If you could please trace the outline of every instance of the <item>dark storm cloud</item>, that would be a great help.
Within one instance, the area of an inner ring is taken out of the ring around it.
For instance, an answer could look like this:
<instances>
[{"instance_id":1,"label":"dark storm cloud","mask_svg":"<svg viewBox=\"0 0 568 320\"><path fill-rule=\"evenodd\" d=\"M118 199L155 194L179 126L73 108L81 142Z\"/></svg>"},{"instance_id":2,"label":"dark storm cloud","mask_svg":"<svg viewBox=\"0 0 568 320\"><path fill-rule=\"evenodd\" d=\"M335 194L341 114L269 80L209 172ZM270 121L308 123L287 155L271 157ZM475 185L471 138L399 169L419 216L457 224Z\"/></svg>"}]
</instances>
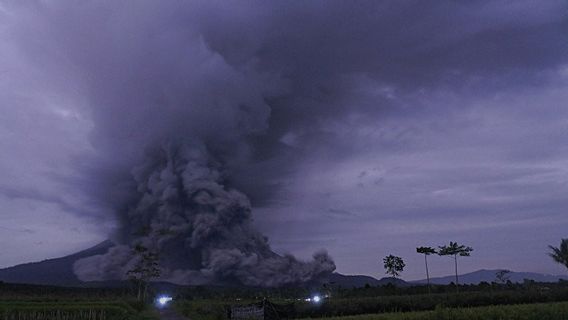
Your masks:
<instances>
[{"instance_id":1,"label":"dark storm cloud","mask_svg":"<svg viewBox=\"0 0 568 320\"><path fill-rule=\"evenodd\" d=\"M270 158L275 162L266 178L271 180L279 170L284 176L295 158L327 146L336 151L335 156L359 152L361 147L350 142L341 147L341 136L329 122L343 122L341 126L376 125L383 117L421 114L420 106L427 93L441 89L460 91L465 90L484 91L486 95L503 88L546 82L546 73L566 62L567 46L564 36L568 26L565 16L565 3L558 1L544 5L533 2L474 2L441 1L433 4L416 1L379 3L373 2L331 2L264 4L253 8L207 6L199 22L206 43L234 66L255 61L263 71L277 74L285 81L288 92L268 100L271 110L268 129L256 140L254 152L262 159ZM266 191L283 184L262 184L263 179L242 179L238 182L252 189L253 198L259 188L265 196L274 194ZM409 129L400 127L397 138L402 138ZM448 107L444 105L435 108L438 113ZM281 165L285 155L288 165Z\"/></svg>"},{"instance_id":2,"label":"dark storm cloud","mask_svg":"<svg viewBox=\"0 0 568 320\"><path fill-rule=\"evenodd\" d=\"M274 166L258 164L267 174L259 179L234 176L235 183L253 189L250 196L259 200L274 194L268 190L278 185L276 173L286 174L286 166L281 159L293 160L321 144L335 146L336 132L328 127L330 122L353 119L350 125L380 121L381 117L419 113L418 106L404 107L406 103L419 104L420 93L438 90L495 90L499 87L546 81L546 73L566 62L568 47L564 37L567 27L564 1L552 1L547 3L492 1L469 2L441 1L433 4L415 1L377 3L364 1L352 3L338 1L301 3L266 3L248 6L213 1L161 4L146 2L133 8L104 2L85 4L27 4L13 10L23 22L17 25L23 30L14 30L15 36L36 41L20 41L32 61L54 74L53 68L62 68L75 75L88 96L95 127L91 142L106 154L100 161L120 162L140 153L141 148L166 136L199 135L214 145L223 144L221 153L244 153L236 156L248 158L250 153L261 159L272 159ZM226 147L244 138L255 146L250 152L240 142L231 148ZM216 108L213 119L209 99L216 95ZM192 103L192 108L180 107ZM43 37L33 35L39 31Z\"/></svg>"},{"instance_id":3,"label":"dark storm cloud","mask_svg":"<svg viewBox=\"0 0 568 320\"><path fill-rule=\"evenodd\" d=\"M64 183L83 194L63 203L82 203L90 209L80 212L107 220L110 214L120 222L117 239L126 240L131 228L127 207L149 208L158 203L176 205L170 196L187 169L176 171L173 178L160 173L164 168L193 166L198 173L214 168L208 185L240 190L258 207L297 206L298 210L276 210L268 217L310 221L373 219L371 212L414 219L421 214L444 218L448 212L472 216L491 205L487 193L500 194L503 199L533 194L535 204L557 202L538 196L538 179L556 174L558 167L537 169L539 161L563 158L566 150L558 150L564 109L558 102L558 94L546 91L564 80L561 70L568 64L566 5L564 1L436 1L354 1L270 2L252 3L205 1L137 2L135 6L108 1L84 3L70 2L49 3L37 2L2 4L3 76L18 84L3 84L1 105L40 105L57 115L53 128L69 128L70 133L52 134L50 128L24 127L6 117L6 138L27 130L55 141L74 141L64 148L53 145L50 153L64 155L74 170L51 167L46 170L59 181L50 192L39 191L35 200L53 202ZM196 246L207 249L207 260L219 262L220 270L209 264L201 278L214 277L239 264L241 271L229 275L249 282L250 257L217 245ZM101 269L117 272L114 261L130 261L126 248L116 248ZM172 144L199 151L199 159L167 155ZM140 190L153 189L164 197L150 202ZM13 159L34 158L35 149L20 152ZM195 218L220 230L226 230L224 223ZM154 168L136 178L132 169L142 166ZM265 270L276 270L283 264L266 260ZM316 271L298 267L301 278ZM27 108L24 115L37 115L40 108ZM2 168L18 167L17 161L6 161ZM529 123L533 120L552 124L546 128ZM541 96L530 101L528 92L538 92ZM249 205L239 199L239 207L246 211ZM534 110L544 102L547 112ZM283 265L298 265L294 260L286 260ZM548 179L543 188L555 187ZM194 185L184 180L184 189ZM180 214L168 208L168 215ZM516 206L531 207L516 201Z\"/></svg>"},{"instance_id":4,"label":"dark storm cloud","mask_svg":"<svg viewBox=\"0 0 568 320\"><path fill-rule=\"evenodd\" d=\"M84 213L85 214L89 213L86 208L82 207L78 207L71 204L64 199L53 195L29 188L27 189L19 189L0 186L0 193L9 199L28 199L57 205L61 209L70 212Z\"/></svg>"}]
</instances>

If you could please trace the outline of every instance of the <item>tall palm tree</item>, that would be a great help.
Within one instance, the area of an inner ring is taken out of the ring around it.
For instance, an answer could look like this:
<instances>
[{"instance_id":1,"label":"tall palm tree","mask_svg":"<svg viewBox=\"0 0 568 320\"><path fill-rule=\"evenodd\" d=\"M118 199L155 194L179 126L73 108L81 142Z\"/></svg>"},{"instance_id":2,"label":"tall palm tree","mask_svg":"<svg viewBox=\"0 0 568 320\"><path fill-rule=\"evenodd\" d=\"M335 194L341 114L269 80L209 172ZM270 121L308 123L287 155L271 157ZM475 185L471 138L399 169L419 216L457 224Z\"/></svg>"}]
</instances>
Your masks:
<instances>
[{"instance_id":1,"label":"tall palm tree","mask_svg":"<svg viewBox=\"0 0 568 320\"><path fill-rule=\"evenodd\" d=\"M423 254L424 255L426 271L427 279L428 292L430 293L430 287L429 272L428 267L427 256L431 254L435 254L437 253L435 249L431 247L417 247L416 249L417 253Z\"/></svg>"},{"instance_id":2,"label":"tall palm tree","mask_svg":"<svg viewBox=\"0 0 568 320\"><path fill-rule=\"evenodd\" d=\"M561 242L560 247L556 247L549 245L549 247L552 251L547 254L554 260L554 261L563 265L567 267L568 269L568 239L562 239Z\"/></svg>"},{"instance_id":3,"label":"tall palm tree","mask_svg":"<svg viewBox=\"0 0 568 320\"><path fill-rule=\"evenodd\" d=\"M459 292L459 288L458 271L457 259L458 255L463 257L470 256L470 254L473 250L473 248L464 246L465 245L460 245L456 242L452 242L450 241L449 245L445 246L440 246L439 248L438 255L443 256L453 256L454 260L455 267L456 291Z\"/></svg>"}]
</instances>

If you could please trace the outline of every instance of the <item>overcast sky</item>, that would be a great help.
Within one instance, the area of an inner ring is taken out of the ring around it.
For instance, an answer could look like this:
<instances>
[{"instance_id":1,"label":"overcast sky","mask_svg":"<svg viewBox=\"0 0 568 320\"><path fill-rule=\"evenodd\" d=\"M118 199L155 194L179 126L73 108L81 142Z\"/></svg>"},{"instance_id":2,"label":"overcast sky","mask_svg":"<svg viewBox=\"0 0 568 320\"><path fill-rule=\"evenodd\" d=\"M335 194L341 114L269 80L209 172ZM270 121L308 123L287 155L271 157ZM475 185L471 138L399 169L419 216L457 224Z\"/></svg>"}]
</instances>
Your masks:
<instances>
[{"instance_id":1,"label":"overcast sky","mask_svg":"<svg viewBox=\"0 0 568 320\"><path fill-rule=\"evenodd\" d=\"M406 260L405 280L423 278L423 258L414 252L417 246L438 246L455 240L475 248L471 257L460 260L461 272L499 268L560 274L567 271L546 256L548 246L568 237L568 6L565 1L310 1L306 2L144 1L126 3L59 1L0 2L0 267L69 254L107 239L117 224L112 197L105 190L139 160L143 150L164 139L199 139L226 168L227 187L239 189L251 198L255 223L269 238L274 250L308 259L313 252L324 247L334 259L339 273L383 276L382 257L395 253ZM453 265L446 257L432 257L431 273L436 276L451 274Z\"/></svg>"}]
</instances>

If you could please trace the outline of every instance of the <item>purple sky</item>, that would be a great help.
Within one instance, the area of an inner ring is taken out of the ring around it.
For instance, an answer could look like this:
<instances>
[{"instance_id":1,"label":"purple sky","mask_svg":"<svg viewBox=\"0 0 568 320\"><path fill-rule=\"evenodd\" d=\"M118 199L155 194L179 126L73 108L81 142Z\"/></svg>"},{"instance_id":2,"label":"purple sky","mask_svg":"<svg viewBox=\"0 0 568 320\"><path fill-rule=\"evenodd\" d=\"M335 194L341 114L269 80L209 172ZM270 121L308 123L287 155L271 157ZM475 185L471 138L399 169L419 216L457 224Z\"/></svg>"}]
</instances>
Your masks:
<instances>
[{"instance_id":1,"label":"purple sky","mask_svg":"<svg viewBox=\"0 0 568 320\"><path fill-rule=\"evenodd\" d=\"M407 265L403 279L423 278L422 257L415 253L416 246L438 246L453 240L474 247L473 256L461 261L461 272L494 268L553 273L567 272L546 256L547 246L568 237L568 26L566 1L527 1L352 1L266 2L186 1L125 3L60 1L0 2L0 244L0 267L69 254L108 238L117 224L114 203L117 195L108 193L108 186L119 182L146 149L165 139L201 140L225 166L228 187L244 191L253 201L255 222L276 251L308 259L315 250L326 247L341 273L383 276L381 258L390 253L404 257ZM450 260L433 256L431 270L434 276L452 273Z\"/></svg>"}]
</instances>

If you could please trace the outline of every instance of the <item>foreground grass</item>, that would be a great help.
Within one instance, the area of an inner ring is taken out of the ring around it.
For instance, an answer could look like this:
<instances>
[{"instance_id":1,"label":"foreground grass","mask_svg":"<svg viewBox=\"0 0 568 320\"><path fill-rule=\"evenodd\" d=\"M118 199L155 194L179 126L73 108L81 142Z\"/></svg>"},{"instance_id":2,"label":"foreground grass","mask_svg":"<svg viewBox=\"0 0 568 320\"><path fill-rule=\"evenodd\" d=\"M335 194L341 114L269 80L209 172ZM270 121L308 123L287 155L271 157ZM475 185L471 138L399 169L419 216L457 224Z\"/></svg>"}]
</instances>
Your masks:
<instances>
[{"instance_id":1,"label":"foreground grass","mask_svg":"<svg viewBox=\"0 0 568 320\"><path fill-rule=\"evenodd\" d=\"M461 308L438 308L432 311L408 312L396 313L374 314L325 318L328 320L568 320L568 302L560 302L558 303L545 303L514 305L488 306L483 307Z\"/></svg>"},{"instance_id":2,"label":"foreground grass","mask_svg":"<svg viewBox=\"0 0 568 320\"><path fill-rule=\"evenodd\" d=\"M194 300L190 301L181 301L175 302L174 306L177 311L184 316L190 319L197 320L223 320L227 319L227 310L231 304L223 301L217 300ZM251 303L256 301L246 301L242 303L244 304ZM241 304L240 300L239 303L231 303L234 304Z\"/></svg>"},{"instance_id":3,"label":"foreground grass","mask_svg":"<svg viewBox=\"0 0 568 320\"><path fill-rule=\"evenodd\" d=\"M551 303L568 301L568 288L563 287L552 290L523 290L464 292L459 294L449 293L387 296L352 297L346 298L338 297L326 300L316 305L305 301L269 299L271 302L278 305L290 307L286 315L290 318L321 318L340 317L365 314L405 313L436 310L442 307L448 309L466 309L475 307L534 304L539 303ZM238 301L234 299L210 299L208 300L182 300L176 301L176 306L180 313L193 320L223 320L227 318L227 310L232 305L243 305L260 301L245 299Z\"/></svg>"},{"instance_id":4,"label":"foreground grass","mask_svg":"<svg viewBox=\"0 0 568 320\"><path fill-rule=\"evenodd\" d=\"M102 302L104 301L90 302L86 301L74 302L65 301L53 302L9 301L0 301L0 320L86 320L152 320L157 319L157 315L147 308L123 302Z\"/></svg>"},{"instance_id":5,"label":"foreground grass","mask_svg":"<svg viewBox=\"0 0 568 320\"><path fill-rule=\"evenodd\" d=\"M371 314L395 312L408 312L433 310L440 306L448 308L465 308L498 305L514 305L538 303L547 303L568 301L568 291L566 287L558 290L503 291L493 292L467 292L456 294L409 295L347 298L330 299L317 306L310 303L296 303L295 309L297 318L332 317L365 314Z\"/></svg>"}]
</instances>

